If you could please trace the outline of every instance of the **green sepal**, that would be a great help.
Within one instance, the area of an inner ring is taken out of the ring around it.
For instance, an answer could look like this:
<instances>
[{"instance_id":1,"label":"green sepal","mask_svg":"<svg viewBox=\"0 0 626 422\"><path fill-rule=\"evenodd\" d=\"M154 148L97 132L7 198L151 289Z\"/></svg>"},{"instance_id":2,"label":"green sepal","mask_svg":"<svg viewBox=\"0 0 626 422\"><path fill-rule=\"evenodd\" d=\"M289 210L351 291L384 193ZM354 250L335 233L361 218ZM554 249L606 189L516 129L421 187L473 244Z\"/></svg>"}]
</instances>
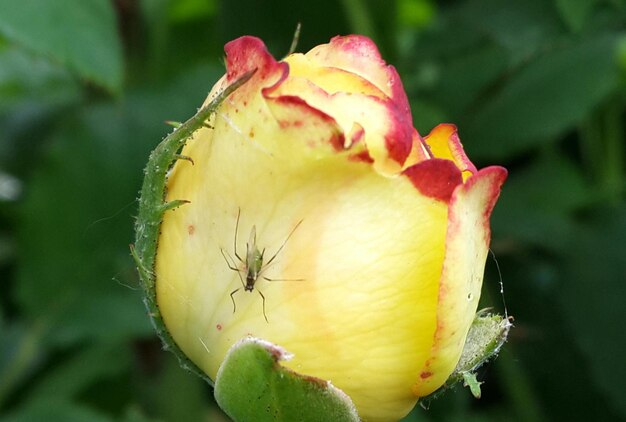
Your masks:
<instances>
[{"instance_id":1,"label":"green sepal","mask_svg":"<svg viewBox=\"0 0 626 422\"><path fill-rule=\"evenodd\" d=\"M189 162L193 165L195 165L195 163L193 159L191 157L179 154L177 154L176 157L179 160L184 160Z\"/></svg>"},{"instance_id":2,"label":"green sepal","mask_svg":"<svg viewBox=\"0 0 626 422\"><path fill-rule=\"evenodd\" d=\"M291 355L278 346L257 338L247 337L232 346L221 365L218 371L215 383L215 398L220 407L236 422L290 422L294 421L305 422L356 422L360 420L352 402L347 395L327 381L312 377L300 375L280 365L280 361L289 359Z\"/></svg>"},{"instance_id":3,"label":"green sepal","mask_svg":"<svg viewBox=\"0 0 626 422\"><path fill-rule=\"evenodd\" d=\"M163 321L157 304L156 293L156 279L154 270L159 232L164 213L188 202L184 199L165 202L168 173L176 161L181 158L179 154L186 143L198 129L203 128L206 122L228 96L252 77L255 70L246 73L233 83L222 91L209 103L188 120L180 125L157 146L150 156L145 171L145 176L139 199L139 209L135 227L136 238L135 244L131 246L131 254L135 260L145 293L144 301L156 331L164 344L164 348L173 352L178 359L181 366L193 372L212 385L212 381L207 375L185 356L172 338Z\"/></svg>"},{"instance_id":4,"label":"green sepal","mask_svg":"<svg viewBox=\"0 0 626 422\"><path fill-rule=\"evenodd\" d=\"M464 385L470 388L470 392L477 398L480 398L480 383L476 378L475 373L478 368L490 359L496 357L501 347L505 343L509 331L512 326L509 317L505 317L498 315L488 314L484 311L479 311L476 316L468 333L462 354L456 367L444 385L432 394L421 399L421 401L428 401L438 397L445 391L454 386L459 382L463 380Z\"/></svg>"},{"instance_id":5,"label":"green sepal","mask_svg":"<svg viewBox=\"0 0 626 422\"><path fill-rule=\"evenodd\" d=\"M161 205L161 210L163 214L166 211L174 209L186 204L190 203L190 201L186 200L171 200L173 201L166 202Z\"/></svg>"},{"instance_id":6,"label":"green sepal","mask_svg":"<svg viewBox=\"0 0 626 422\"><path fill-rule=\"evenodd\" d=\"M167 120L165 123L177 129L182 126L183 123L177 121Z\"/></svg>"},{"instance_id":7,"label":"green sepal","mask_svg":"<svg viewBox=\"0 0 626 422\"><path fill-rule=\"evenodd\" d=\"M480 399L481 395L481 390L480 385L483 383L478 381L475 373L471 372L462 372L463 382L463 386L469 387L472 394L476 399Z\"/></svg>"}]
</instances>

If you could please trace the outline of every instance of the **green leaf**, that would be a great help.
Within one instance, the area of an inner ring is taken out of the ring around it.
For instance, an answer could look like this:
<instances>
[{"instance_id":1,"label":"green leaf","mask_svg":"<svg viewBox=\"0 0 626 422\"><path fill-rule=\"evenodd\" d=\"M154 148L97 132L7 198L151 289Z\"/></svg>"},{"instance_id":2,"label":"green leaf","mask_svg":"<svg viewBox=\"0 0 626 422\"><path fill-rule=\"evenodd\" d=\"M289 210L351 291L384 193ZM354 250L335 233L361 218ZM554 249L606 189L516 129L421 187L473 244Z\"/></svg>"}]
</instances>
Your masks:
<instances>
[{"instance_id":1,"label":"green leaf","mask_svg":"<svg viewBox=\"0 0 626 422\"><path fill-rule=\"evenodd\" d=\"M186 76L158 90L151 86L150 90L129 92L123 103L92 106L67 114L57 125L55 134L46 143L48 147L37 161L38 166L31 172L26 197L20 202L16 228L17 247L20 251L20 264L16 269L15 302L24 318L46 322L46 338L61 346L87 340L118 342L131 338L151 336L153 332L142 303L139 283L128 251L137 204L137 192L141 184L142 170L149 152L168 129L163 122L169 118L177 119L192 113L205 96L213 67L202 66L188 71Z\"/></svg>"},{"instance_id":2,"label":"green leaf","mask_svg":"<svg viewBox=\"0 0 626 422\"><path fill-rule=\"evenodd\" d=\"M543 48L548 43L555 39L561 31L561 23L551 1L541 0L531 0L508 2L504 2L500 0L470 0L464 3L454 12L459 20L487 38L494 43L503 47L509 51L509 64L518 64L523 62Z\"/></svg>"},{"instance_id":3,"label":"green leaf","mask_svg":"<svg viewBox=\"0 0 626 422\"><path fill-rule=\"evenodd\" d=\"M507 70L507 55L503 48L496 46L488 46L480 48L474 48L463 54L456 55L443 65L438 85L433 89L434 97L456 116L462 116L466 109L480 99L479 95Z\"/></svg>"},{"instance_id":4,"label":"green leaf","mask_svg":"<svg viewBox=\"0 0 626 422\"><path fill-rule=\"evenodd\" d=\"M614 52L617 38L613 36L602 36L554 49L533 61L511 77L501 90L494 96L484 100L484 106L475 113L462 125L461 137L465 138L469 156L487 159L500 160L510 158L523 151L539 145L549 139L558 140L557 136L574 127L580 119L587 115L612 91L618 86L617 69Z\"/></svg>"},{"instance_id":5,"label":"green leaf","mask_svg":"<svg viewBox=\"0 0 626 422\"><path fill-rule=\"evenodd\" d=\"M0 409L5 402L7 398L11 396L18 387L22 385L34 371L44 352L39 346L39 342L42 335L42 326L32 326L28 328L16 325L11 326L7 326L0 321Z\"/></svg>"},{"instance_id":6,"label":"green leaf","mask_svg":"<svg viewBox=\"0 0 626 422\"><path fill-rule=\"evenodd\" d=\"M158 380L151 385L141 385L141 389L145 390L143 397L150 396L143 407L150 410L150 414L159 416L162 421L190 421L213 420L206 417L209 409L207 397L210 397L210 387L201 378L191 375L182 369L175 358L171 354L163 355L164 361Z\"/></svg>"},{"instance_id":7,"label":"green leaf","mask_svg":"<svg viewBox=\"0 0 626 422\"><path fill-rule=\"evenodd\" d=\"M556 6L562 18L573 32L577 32L581 30L589 17L598 0L556 0Z\"/></svg>"},{"instance_id":8,"label":"green leaf","mask_svg":"<svg viewBox=\"0 0 626 422\"><path fill-rule=\"evenodd\" d=\"M507 182L492 217L493 230L498 236L552 248L556 251L563 249L570 241L574 221L571 216L578 210L593 203L594 193L578 167L563 156L555 154L547 154L523 169L518 169Z\"/></svg>"},{"instance_id":9,"label":"green leaf","mask_svg":"<svg viewBox=\"0 0 626 422\"><path fill-rule=\"evenodd\" d=\"M42 421L51 422L112 422L113 420L106 416L82 405L63 400L44 400L42 401L34 402L22 407L14 412L4 417L0 417L0 422L38 422Z\"/></svg>"},{"instance_id":10,"label":"green leaf","mask_svg":"<svg viewBox=\"0 0 626 422\"><path fill-rule=\"evenodd\" d=\"M13 111L26 103L38 106L46 105L53 106L59 106L77 100L81 94L77 83L66 70L40 57L35 56L15 47L0 48L0 114Z\"/></svg>"},{"instance_id":11,"label":"green leaf","mask_svg":"<svg viewBox=\"0 0 626 422\"><path fill-rule=\"evenodd\" d=\"M436 7L433 1L429 0L399 0L397 3L397 12L398 26L402 27L423 28L433 21L436 11Z\"/></svg>"},{"instance_id":12,"label":"green leaf","mask_svg":"<svg viewBox=\"0 0 626 422\"><path fill-rule=\"evenodd\" d=\"M141 305L141 293L132 287L134 272L126 249L131 237L132 217L139 177L138 169L148 146L133 141L132 134L146 133L127 120L120 119L118 110L108 105L84 110L65 121L50 143L51 148L40 166L32 175L27 196L21 205L18 232L18 246L23 253L17 274L16 299L25 315L44 320L49 326L48 337L58 344L72 343L86 338L116 341L139 335L146 336L151 332Z\"/></svg>"},{"instance_id":13,"label":"green leaf","mask_svg":"<svg viewBox=\"0 0 626 422\"><path fill-rule=\"evenodd\" d=\"M418 100L411 100L410 105L412 112L415 128L423 135L427 134L436 126L443 121L449 121L448 115L434 104Z\"/></svg>"},{"instance_id":14,"label":"green leaf","mask_svg":"<svg viewBox=\"0 0 626 422\"><path fill-rule=\"evenodd\" d=\"M171 20L177 22L200 19L213 16L216 12L217 8L217 4L216 0L178 0L174 2L169 2L169 16Z\"/></svg>"},{"instance_id":15,"label":"green leaf","mask_svg":"<svg viewBox=\"0 0 626 422\"><path fill-rule=\"evenodd\" d=\"M218 372L215 384L215 397L221 408L236 422L250 421L261 422L287 422L360 421L350 398L327 381L298 374L281 366L279 362L289 358L289 354L279 347L263 340L249 337L235 344L229 351Z\"/></svg>"},{"instance_id":16,"label":"green leaf","mask_svg":"<svg viewBox=\"0 0 626 422\"><path fill-rule=\"evenodd\" d=\"M30 400L53 398L62 399L70 399L76 397L88 387L101 380L119 375L130 369L132 362L132 351L128 346L121 344L89 346L83 350L78 350L64 362L56 366L50 371L44 374L29 395Z\"/></svg>"},{"instance_id":17,"label":"green leaf","mask_svg":"<svg viewBox=\"0 0 626 422\"><path fill-rule=\"evenodd\" d=\"M85 79L92 81L114 93L120 93L123 73L122 50L117 33L117 24L112 2L105 0L22 0L17 2L12 0L0 0L0 34L32 51L45 55L59 62Z\"/></svg>"},{"instance_id":18,"label":"green leaf","mask_svg":"<svg viewBox=\"0 0 626 422\"><path fill-rule=\"evenodd\" d=\"M127 409L123 419L120 419L121 422L160 422L163 420L158 419L154 419L147 416L141 409L136 406L132 406Z\"/></svg>"},{"instance_id":19,"label":"green leaf","mask_svg":"<svg viewBox=\"0 0 626 422\"><path fill-rule=\"evenodd\" d=\"M590 368L595 383L612 402L615 410L626 416L626 403L623 398L623 393L626 389L626 367L623 362L626 351L626 344L623 340L623 322L626 318L626 309L624 302L626 291L625 275L626 271L626 209L623 205L620 209L595 215L594 222L576 232L576 240L566 252L567 257L564 267L564 282L557 297L562 306L562 310L574 339L588 359L580 363L581 367ZM588 390L594 386L585 386Z\"/></svg>"}]
</instances>

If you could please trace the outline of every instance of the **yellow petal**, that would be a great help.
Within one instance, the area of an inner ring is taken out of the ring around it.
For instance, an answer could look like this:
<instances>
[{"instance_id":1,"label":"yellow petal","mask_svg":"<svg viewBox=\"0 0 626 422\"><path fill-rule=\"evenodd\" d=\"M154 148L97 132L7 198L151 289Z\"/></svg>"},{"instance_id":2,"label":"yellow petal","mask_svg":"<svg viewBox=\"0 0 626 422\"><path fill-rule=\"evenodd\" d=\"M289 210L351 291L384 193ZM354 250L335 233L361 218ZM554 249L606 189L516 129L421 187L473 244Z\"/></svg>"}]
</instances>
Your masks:
<instances>
[{"instance_id":1,"label":"yellow petal","mask_svg":"<svg viewBox=\"0 0 626 422\"><path fill-rule=\"evenodd\" d=\"M440 124L433 129L424 139L433 157L445 159L452 161L462 172L464 181L473 174L475 174L477 170L466 155L464 151L457 133L457 129L455 125L449 124Z\"/></svg>"},{"instance_id":2,"label":"yellow petal","mask_svg":"<svg viewBox=\"0 0 626 422\"><path fill-rule=\"evenodd\" d=\"M458 362L470 326L474 318L479 300L490 237L489 218L507 174L505 169L496 166L483 169L455 189L450 202L445 257L439 289L439 302L437 308L437 328L430 357L421 371L414 388L415 394L420 397L428 395L443 384Z\"/></svg>"}]
</instances>

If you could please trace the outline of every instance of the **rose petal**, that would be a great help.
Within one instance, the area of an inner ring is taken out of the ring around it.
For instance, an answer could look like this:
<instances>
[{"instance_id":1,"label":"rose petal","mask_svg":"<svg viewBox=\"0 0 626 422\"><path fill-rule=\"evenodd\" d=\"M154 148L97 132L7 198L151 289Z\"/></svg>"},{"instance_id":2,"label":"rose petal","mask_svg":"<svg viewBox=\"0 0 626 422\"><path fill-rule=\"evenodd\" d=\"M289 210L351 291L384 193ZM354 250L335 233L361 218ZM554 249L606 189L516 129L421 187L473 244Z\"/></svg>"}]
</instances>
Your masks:
<instances>
[{"instance_id":1,"label":"rose petal","mask_svg":"<svg viewBox=\"0 0 626 422\"><path fill-rule=\"evenodd\" d=\"M290 72L290 78L299 78L315 82L313 83L330 95L339 92L349 92L375 96L382 99L389 98L388 94L384 92L370 81L364 78L360 75L337 67L321 66L319 62L311 60L309 56L302 54L292 54L285 59L285 62L289 64Z\"/></svg>"},{"instance_id":2,"label":"rose petal","mask_svg":"<svg viewBox=\"0 0 626 422\"><path fill-rule=\"evenodd\" d=\"M399 106L399 108L410 115L409 103L398 74L394 67L385 63L373 41L367 37L359 35L351 35L347 36L338 36L331 39L330 43L319 45L305 54L312 61L318 62L320 66L336 67L358 75L374 84L389 97L393 99Z\"/></svg>"},{"instance_id":3,"label":"rose petal","mask_svg":"<svg viewBox=\"0 0 626 422\"><path fill-rule=\"evenodd\" d=\"M374 168L381 173L391 175L398 173L411 150L413 129L398 113L396 105L386 97L381 98L377 95L366 95L361 92L381 93L367 84L358 76L335 69L326 69L323 73L331 81L327 84L322 84L329 91L335 77L344 83L344 92L331 93L305 78L291 75L287 80L263 91L266 98L276 98L282 96L299 97L313 108L333 117L345 133L350 133L356 124L363 130L362 139L367 147L368 154L374 161ZM343 138L347 143L343 146L350 149L353 137Z\"/></svg>"},{"instance_id":4,"label":"rose petal","mask_svg":"<svg viewBox=\"0 0 626 422\"><path fill-rule=\"evenodd\" d=\"M250 36L243 36L227 43L224 48L226 55L227 76L228 82L232 82L241 76L246 72L257 68L257 77L264 79L269 75L276 72L279 64L268 51L264 43L258 38Z\"/></svg>"},{"instance_id":5,"label":"rose petal","mask_svg":"<svg viewBox=\"0 0 626 422\"><path fill-rule=\"evenodd\" d=\"M403 174L406 175L421 194L444 202L448 202L457 186L463 183L462 174L452 161L438 158L423 161L404 170Z\"/></svg>"},{"instance_id":6,"label":"rose petal","mask_svg":"<svg viewBox=\"0 0 626 422\"><path fill-rule=\"evenodd\" d=\"M489 246L490 237L489 218L507 174L505 168L493 166L481 170L456 189L450 199L445 257L439 288L439 301L437 309L437 329L430 357L422 369L413 390L417 397L426 396L443 384L456 365L462 351L466 336L475 314L480 295L485 264Z\"/></svg>"},{"instance_id":7,"label":"rose petal","mask_svg":"<svg viewBox=\"0 0 626 422\"><path fill-rule=\"evenodd\" d=\"M317 62L319 66L334 67L353 73L372 83L388 96L391 101L385 102L387 110L386 117L388 128L383 134L382 142L371 143L370 154L377 164L377 170L388 175L399 173L412 148L413 129L411 113L407 97L398 74L394 67L385 63L382 59L375 44L367 37L355 35L333 38L330 43L318 46L306 53L306 57L313 62ZM388 157L396 163L382 160L380 145L386 149L384 156ZM352 104L357 104L357 100Z\"/></svg>"},{"instance_id":8,"label":"rose petal","mask_svg":"<svg viewBox=\"0 0 626 422\"><path fill-rule=\"evenodd\" d=\"M267 97L267 105L279 124L281 136L290 142L300 142L306 144L310 149L312 154L320 155L326 152L326 146L332 146L335 151L343 151L344 145L344 133L338 125L335 119L329 115L311 106L299 97L293 96L282 96L275 98Z\"/></svg>"},{"instance_id":9,"label":"rose petal","mask_svg":"<svg viewBox=\"0 0 626 422\"><path fill-rule=\"evenodd\" d=\"M466 155L459 139L456 126L452 124L438 124L424 139L434 157L452 160L463 173L463 181L477 172L476 168Z\"/></svg>"}]
</instances>

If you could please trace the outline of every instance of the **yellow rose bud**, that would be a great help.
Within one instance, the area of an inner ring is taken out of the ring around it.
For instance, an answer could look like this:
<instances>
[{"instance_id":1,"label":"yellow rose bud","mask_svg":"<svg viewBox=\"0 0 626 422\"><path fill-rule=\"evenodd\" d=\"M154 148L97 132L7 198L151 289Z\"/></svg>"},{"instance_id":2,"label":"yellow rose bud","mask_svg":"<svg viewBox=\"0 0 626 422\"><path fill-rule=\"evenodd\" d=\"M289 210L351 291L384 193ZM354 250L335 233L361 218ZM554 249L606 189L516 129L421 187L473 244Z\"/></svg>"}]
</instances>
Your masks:
<instances>
[{"instance_id":1,"label":"yellow rose bud","mask_svg":"<svg viewBox=\"0 0 626 422\"><path fill-rule=\"evenodd\" d=\"M328 380L350 396L364 421L396 421L408 413L419 398L432 393L445 382L458 361L479 300L490 235L489 218L507 171L499 166L477 170L464 153L454 125L440 125L424 138L414 129L407 99L395 68L385 64L371 40L361 36L337 37L305 54L295 54L276 62L259 39L245 36L225 45L227 73L215 86L206 102L247 71L257 69L252 79L227 98L208 123L191 138L181 153L194 161L177 160L167 180L167 200L187 200L187 204L166 212L161 226L155 268L157 302L164 324L179 348L213 380L230 346L248 335L267 340L294 354L285 364L296 372Z\"/></svg>"}]
</instances>

